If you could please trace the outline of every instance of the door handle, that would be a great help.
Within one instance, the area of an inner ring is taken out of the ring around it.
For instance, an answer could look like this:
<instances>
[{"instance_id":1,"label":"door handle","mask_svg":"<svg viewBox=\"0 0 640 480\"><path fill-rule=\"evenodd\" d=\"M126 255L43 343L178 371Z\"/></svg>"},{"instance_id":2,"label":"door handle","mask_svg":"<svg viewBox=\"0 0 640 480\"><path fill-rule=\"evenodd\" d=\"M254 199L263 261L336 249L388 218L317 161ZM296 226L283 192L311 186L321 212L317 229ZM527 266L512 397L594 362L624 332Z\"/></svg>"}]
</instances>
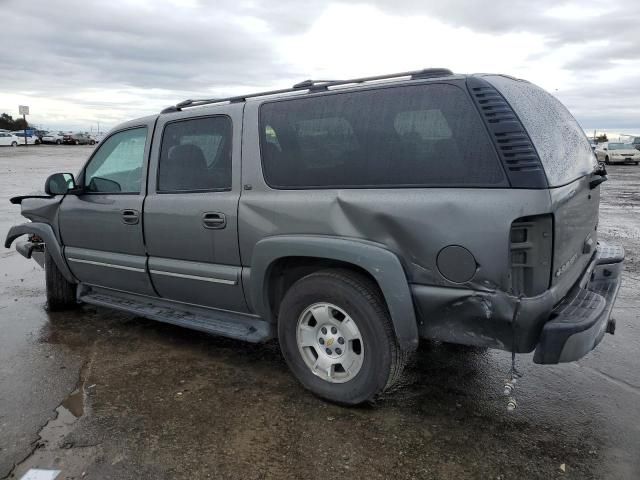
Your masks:
<instances>
[{"instance_id":1,"label":"door handle","mask_svg":"<svg viewBox=\"0 0 640 480\"><path fill-rule=\"evenodd\" d=\"M211 229L221 229L226 227L226 217L223 213L217 212L205 212L202 216L202 221L204 228Z\"/></svg>"},{"instance_id":2,"label":"door handle","mask_svg":"<svg viewBox=\"0 0 640 480\"><path fill-rule=\"evenodd\" d=\"M137 210L131 209L126 209L121 212L122 221L126 224L133 225L140 223L139 222L139 213Z\"/></svg>"}]
</instances>

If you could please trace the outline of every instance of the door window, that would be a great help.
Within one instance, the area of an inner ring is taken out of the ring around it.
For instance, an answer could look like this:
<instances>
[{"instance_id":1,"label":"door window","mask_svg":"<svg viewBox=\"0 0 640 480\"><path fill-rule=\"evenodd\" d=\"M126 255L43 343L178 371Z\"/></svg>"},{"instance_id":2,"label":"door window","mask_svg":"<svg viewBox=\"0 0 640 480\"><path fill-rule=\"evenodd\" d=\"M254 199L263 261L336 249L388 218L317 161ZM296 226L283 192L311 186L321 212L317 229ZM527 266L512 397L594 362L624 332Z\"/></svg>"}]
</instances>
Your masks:
<instances>
[{"instance_id":1,"label":"door window","mask_svg":"<svg viewBox=\"0 0 640 480\"><path fill-rule=\"evenodd\" d=\"M147 127L140 127L116 133L103 142L86 168L84 184L86 192L95 193L139 193L142 181L142 171L147 134Z\"/></svg>"},{"instance_id":2,"label":"door window","mask_svg":"<svg viewBox=\"0 0 640 480\"><path fill-rule=\"evenodd\" d=\"M232 131L231 120L225 116L217 116L184 120L169 123L165 128L163 134L159 164L158 183L158 192L164 193L177 192L222 191L231 189L232 151L231 145L232 137Z\"/></svg>"}]
</instances>

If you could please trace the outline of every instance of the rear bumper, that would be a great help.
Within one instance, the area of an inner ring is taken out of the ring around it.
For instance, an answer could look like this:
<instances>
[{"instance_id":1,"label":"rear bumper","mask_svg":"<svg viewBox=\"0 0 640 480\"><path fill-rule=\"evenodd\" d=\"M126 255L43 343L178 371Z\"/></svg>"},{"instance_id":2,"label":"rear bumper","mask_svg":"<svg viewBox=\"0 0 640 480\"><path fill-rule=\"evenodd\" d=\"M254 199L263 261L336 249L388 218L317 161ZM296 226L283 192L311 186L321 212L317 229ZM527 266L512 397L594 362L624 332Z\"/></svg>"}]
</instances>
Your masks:
<instances>
[{"instance_id":1,"label":"rear bumper","mask_svg":"<svg viewBox=\"0 0 640 480\"><path fill-rule=\"evenodd\" d=\"M559 286L554 286L538 296L519 299L505 292L498 290L487 291L481 290L412 284L411 289L418 320L419 333L421 337L462 344L482 346L520 353L528 353L536 350L535 361L539 363L556 363L576 360L595 347L604 334L619 287L624 256L622 247L599 243L597 252L568 293L561 292Z\"/></svg>"},{"instance_id":2,"label":"rear bumper","mask_svg":"<svg viewBox=\"0 0 640 480\"><path fill-rule=\"evenodd\" d=\"M621 276L623 268L624 250L617 246L603 246L599 251L594 263L585 273L582 279L552 311L549 321L543 326L534 356L534 362L541 364L553 364L573 361L577 360L595 348L607 332L613 333L615 329L615 320L611 319L610 315L621 284Z\"/></svg>"}]
</instances>

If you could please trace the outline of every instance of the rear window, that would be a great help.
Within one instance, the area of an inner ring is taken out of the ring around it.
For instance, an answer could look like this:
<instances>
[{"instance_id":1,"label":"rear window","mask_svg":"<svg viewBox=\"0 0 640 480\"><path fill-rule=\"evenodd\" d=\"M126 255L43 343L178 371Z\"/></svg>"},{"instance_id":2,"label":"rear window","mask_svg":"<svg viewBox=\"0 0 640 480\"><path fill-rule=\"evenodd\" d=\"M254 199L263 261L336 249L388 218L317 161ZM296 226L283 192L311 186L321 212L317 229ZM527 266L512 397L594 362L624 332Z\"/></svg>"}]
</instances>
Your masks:
<instances>
[{"instance_id":1,"label":"rear window","mask_svg":"<svg viewBox=\"0 0 640 480\"><path fill-rule=\"evenodd\" d=\"M593 171L596 165L596 160L588 140L583 130L568 110L554 97L542 89L528 82L516 80L502 76L487 76L486 79L496 87L514 109L528 133L542 162L550 186L559 186L567 184Z\"/></svg>"},{"instance_id":2,"label":"rear window","mask_svg":"<svg viewBox=\"0 0 640 480\"><path fill-rule=\"evenodd\" d=\"M480 120L464 91L452 85L433 84L378 89L356 92L343 92L313 97L290 99L262 104L260 111L261 149L265 179L270 186L277 188L344 188L434 186L505 186L504 173Z\"/></svg>"}]
</instances>

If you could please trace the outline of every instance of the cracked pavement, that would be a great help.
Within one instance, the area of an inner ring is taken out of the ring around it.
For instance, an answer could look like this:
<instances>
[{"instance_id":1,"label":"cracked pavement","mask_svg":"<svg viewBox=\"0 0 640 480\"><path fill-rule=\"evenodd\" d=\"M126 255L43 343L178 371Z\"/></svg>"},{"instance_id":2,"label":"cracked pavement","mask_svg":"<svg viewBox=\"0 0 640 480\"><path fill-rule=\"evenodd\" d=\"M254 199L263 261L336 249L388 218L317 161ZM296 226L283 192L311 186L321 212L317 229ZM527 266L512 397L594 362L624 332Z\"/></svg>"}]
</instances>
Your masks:
<instances>
[{"instance_id":1,"label":"cracked pavement","mask_svg":"<svg viewBox=\"0 0 640 480\"><path fill-rule=\"evenodd\" d=\"M613 314L618 321L616 336L607 335L597 349L577 363L554 366L532 365L531 355L518 355L518 368L523 374L516 391L518 410L508 414L501 388L510 366L510 354L425 342L406 371L402 387L370 406L346 409L319 400L301 388L287 370L276 343L253 345L214 337L112 311L86 306L72 312L50 313L45 310L44 275L40 267L11 250L0 251L0 478L18 478L31 467L61 469L60 478L235 478L239 479L352 477L357 478L576 478L636 479L640 477L640 335L638 287L640 283L640 167L612 166L602 194L600 238L620 241L628 251L623 285ZM3 237L10 225L22 221L17 206L9 205L7 198L40 189L48 173L78 170L91 148L43 146L0 150L0 233Z\"/></svg>"}]
</instances>

